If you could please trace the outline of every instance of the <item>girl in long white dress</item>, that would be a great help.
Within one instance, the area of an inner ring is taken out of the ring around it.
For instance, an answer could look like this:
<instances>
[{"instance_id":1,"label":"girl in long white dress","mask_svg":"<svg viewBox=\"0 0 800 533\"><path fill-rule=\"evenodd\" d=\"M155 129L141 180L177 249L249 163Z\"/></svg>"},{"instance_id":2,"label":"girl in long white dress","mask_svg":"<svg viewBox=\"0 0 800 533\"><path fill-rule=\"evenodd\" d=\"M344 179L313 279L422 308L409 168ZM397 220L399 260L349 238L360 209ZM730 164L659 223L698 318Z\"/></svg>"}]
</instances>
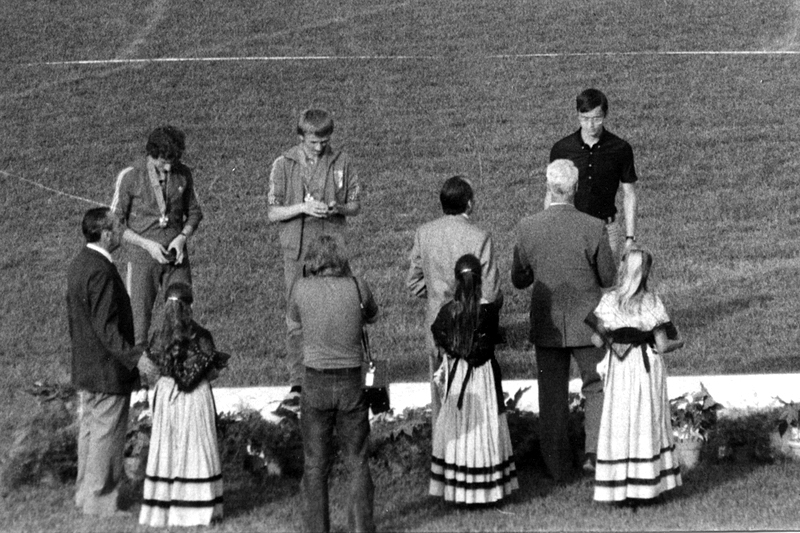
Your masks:
<instances>
[{"instance_id":1,"label":"girl in long white dress","mask_svg":"<svg viewBox=\"0 0 800 533\"><path fill-rule=\"evenodd\" d=\"M652 264L652 255L640 248L627 251L620 264L615 287L605 293L597 307L587 320L596 330L593 340L597 346L607 346L606 358L598 365L598 373L604 377L604 402L599 435L594 496L595 501L616 502L654 499L663 492L681 485L682 481L673 441L666 381L666 370L662 355L683 346L660 298L646 288Z\"/></svg>"},{"instance_id":2,"label":"girl in long white dress","mask_svg":"<svg viewBox=\"0 0 800 533\"><path fill-rule=\"evenodd\" d=\"M481 287L481 263L474 255L464 255L455 264L456 286L454 299L444 306L432 326L434 340L446 355L445 397L434 430L430 488L430 495L443 497L447 501L466 504L483 504L497 502L518 488L516 471L502 394L500 368L494 356L494 349L499 319L499 309L494 304L480 305Z\"/></svg>"},{"instance_id":3,"label":"girl in long white dress","mask_svg":"<svg viewBox=\"0 0 800 533\"><path fill-rule=\"evenodd\" d=\"M139 524L159 527L208 525L213 520L221 519L223 510L223 488L221 463L218 447L215 420L216 409L209 381L227 364L228 355L216 351L211 334L191 319L191 291L187 284L177 283L170 286L166 292L164 327L151 343L150 356L159 367L161 375L155 386L152 432L145 477L143 501L139 518Z\"/></svg>"}]
</instances>

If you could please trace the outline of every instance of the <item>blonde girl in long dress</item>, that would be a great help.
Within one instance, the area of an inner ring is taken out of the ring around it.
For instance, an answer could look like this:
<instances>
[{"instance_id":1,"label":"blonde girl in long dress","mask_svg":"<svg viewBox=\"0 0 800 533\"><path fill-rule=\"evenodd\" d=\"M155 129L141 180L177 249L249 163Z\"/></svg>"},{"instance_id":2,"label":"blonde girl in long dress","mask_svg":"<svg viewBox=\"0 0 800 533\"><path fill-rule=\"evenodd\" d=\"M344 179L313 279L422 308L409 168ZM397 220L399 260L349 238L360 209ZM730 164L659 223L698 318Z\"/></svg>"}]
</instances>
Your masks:
<instances>
[{"instance_id":1,"label":"blonde girl in long dress","mask_svg":"<svg viewBox=\"0 0 800 533\"><path fill-rule=\"evenodd\" d=\"M445 395L434 429L430 489L430 495L442 497L447 501L465 504L483 504L497 502L519 488L502 394L500 368L494 356L494 349L499 319L499 308L493 304L480 305L481 291L481 263L475 256L467 254L458 259L455 266L456 285L454 298L442 308L431 328L436 342L446 355Z\"/></svg>"},{"instance_id":2,"label":"blonde girl in long dress","mask_svg":"<svg viewBox=\"0 0 800 533\"><path fill-rule=\"evenodd\" d=\"M605 396L600 427L595 479L594 500L604 502L615 502L649 500L682 484L677 457L674 448L666 383L666 369L662 355L683 346L660 298L646 287L652 264L651 254L639 248L627 251L619 266L616 285L603 295L600 302L587 321L595 330L593 343L607 348L606 358L598 365L598 373L604 377Z\"/></svg>"},{"instance_id":3,"label":"blonde girl in long dress","mask_svg":"<svg viewBox=\"0 0 800 533\"><path fill-rule=\"evenodd\" d=\"M215 405L209 381L215 378L219 370L227 365L228 355L216 351L211 334L192 320L191 307L192 298L190 286L182 283L176 283L169 286L166 293L164 324L161 331L151 342L150 356L158 366L162 375L156 383L153 405L153 423L144 486L143 502L139 518L139 524L158 527L179 526L201 526L223 517L223 492L222 471L215 424Z\"/></svg>"}]
</instances>

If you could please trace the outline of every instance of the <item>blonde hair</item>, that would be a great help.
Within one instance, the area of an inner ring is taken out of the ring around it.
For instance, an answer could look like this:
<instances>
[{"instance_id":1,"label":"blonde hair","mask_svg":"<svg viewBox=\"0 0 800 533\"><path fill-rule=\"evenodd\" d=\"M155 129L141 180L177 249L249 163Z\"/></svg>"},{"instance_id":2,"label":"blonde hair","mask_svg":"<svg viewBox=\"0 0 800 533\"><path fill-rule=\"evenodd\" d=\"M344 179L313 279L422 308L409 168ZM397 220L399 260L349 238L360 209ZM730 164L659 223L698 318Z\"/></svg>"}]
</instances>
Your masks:
<instances>
[{"instance_id":1,"label":"blonde hair","mask_svg":"<svg viewBox=\"0 0 800 533\"><path fill-rule=\"evenodd\" d=\"M625 253L618 268L615 289L618 307L624 311L634 313L638 312L644 299L651 294L647 288L647 282L652 267L653 259L650 253L641 249L631 249Z\"/></svg>"}]
</instances>

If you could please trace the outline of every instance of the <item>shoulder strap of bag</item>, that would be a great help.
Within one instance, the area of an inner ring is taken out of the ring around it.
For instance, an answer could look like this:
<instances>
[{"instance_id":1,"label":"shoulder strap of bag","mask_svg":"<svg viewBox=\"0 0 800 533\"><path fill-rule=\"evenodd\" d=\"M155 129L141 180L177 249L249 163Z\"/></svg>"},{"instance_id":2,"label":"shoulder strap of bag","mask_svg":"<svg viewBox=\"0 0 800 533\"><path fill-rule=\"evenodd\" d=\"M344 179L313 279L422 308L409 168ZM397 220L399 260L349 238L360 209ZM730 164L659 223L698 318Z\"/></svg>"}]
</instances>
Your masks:
<instances>
[{"instance_id":1,"label":"shoulder strap of bag","mask_svg":"<svg viewBox=\"0 0 800 533\"><path fill-rule=\"evenodd\" d=\"M373 360L371 352L368 334L364 320L364 306L359 286L355 277L352 277L357 293L362 316L361 329L361 339L364 350L365 360L372 365Z\"/></svg>"}]
</instances>

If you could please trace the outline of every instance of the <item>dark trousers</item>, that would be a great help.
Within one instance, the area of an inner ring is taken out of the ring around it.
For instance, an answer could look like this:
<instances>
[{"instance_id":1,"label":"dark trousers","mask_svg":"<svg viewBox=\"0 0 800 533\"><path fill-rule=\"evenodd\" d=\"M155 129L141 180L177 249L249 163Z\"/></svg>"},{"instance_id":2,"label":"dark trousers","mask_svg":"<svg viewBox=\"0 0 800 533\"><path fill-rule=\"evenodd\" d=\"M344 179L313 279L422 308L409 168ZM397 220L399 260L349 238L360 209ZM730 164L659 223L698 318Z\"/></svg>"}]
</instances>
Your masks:
<instances>
[{"instance_id":1,"label":"dark trousers","mask_svg":"<svg viewBox=\"0 0 800 533\"><path fill-rule=\"evenodd\" d=\"M289 374L289 380L290 386L302 386L305 369L303 365L302 344L302 334L287 335L285 340L286 354L284 361ZM288 329L291 322L288 312L289 304L293 288L298 279L303 278L304 264L304 259L295 260L289 257L284 256L285 299L286 305L286 321Z\"/></svg>"},{"instance_id":2,"label":"dark trousers","mask_svg":"<svg viewBox=\"0 0 800 533\"><path fill-rule=\"evenodd\" d=\"M348 532L375 532L373 513L374 488L368 464L368 444L369 430L368 409L362 390L361 368L323 372L306 367L301 404L301 426L305 463L301 488L304 498L304 518L305 532L314 533L330 531L328 487L328 479L334 456L333 438L335 430L350 478L347 498Z\"/></svg>"},{"instance_id":3,"label":"dark trousers","mask_svg":"<svg viewBox=\"0 0 800 533\"><path fill-rule=\"evenodd\" d=\"M136 260L128 263L126 285L130 297L133 314L135 339L136 344L145 343L150 339L149 333L154 305L161 286L166 289L171 282L183 282L192 285L191 269L187 253L180 265L161 264L150 257L139 253Z\"/></svg>"},{"instance_id":4,"label":"dark trousers","mask_svg":"<svg viewBox=\"0 0 800 533\"><path fill-rule=\"evenodd\" d=\"M572 467L572 452L569 445L568 430L569 409L568 392L570 357L575 357L583 381L582 392L585 399L585 453L596 453L600 422L603 405L603 382L596 370L596 365L604 358L605 350L592 346L559 348L535 346L538 371L540 442L542 455L549 472L555 480L562 480L568 476Z\"/></svg>"}]
</instances>

